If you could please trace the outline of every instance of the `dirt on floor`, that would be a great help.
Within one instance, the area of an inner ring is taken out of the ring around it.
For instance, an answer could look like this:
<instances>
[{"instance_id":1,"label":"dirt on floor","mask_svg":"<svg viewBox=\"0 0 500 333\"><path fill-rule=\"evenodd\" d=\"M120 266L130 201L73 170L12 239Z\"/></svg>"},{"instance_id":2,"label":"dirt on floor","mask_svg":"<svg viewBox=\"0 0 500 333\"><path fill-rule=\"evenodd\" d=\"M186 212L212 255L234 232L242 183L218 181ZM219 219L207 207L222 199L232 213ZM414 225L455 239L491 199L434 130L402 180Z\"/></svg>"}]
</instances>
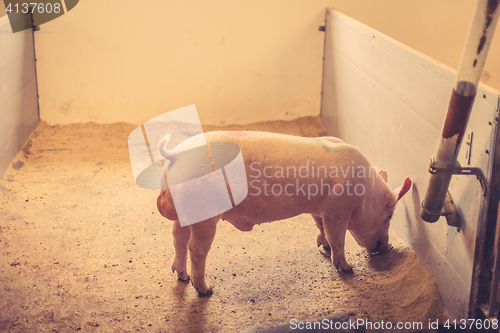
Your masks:
<instances>
[{"instance_id":1,"label":"dirt on floor","mask_svg":"<svg viewBox=\"0 0 500 333\"><path fill-rule=\"evenodd\" d=\"M207 283L215 288L212 297L200 297L191 285L177 280L171 269L174 253L171 231L173 224L158 213L155 202L160 190L141 189L134 182L128 153L127 138L136 125L91 123L49 127L43 120L0 181L0 332L132 332L297 332L299 327L316 324L317 331L362 319L371 322L366 331L375 331L383 323L423 323L408 331L428 332L428 321L448 319L433 278L424 268L414 252L392 232L390 237L395 249L386 255L370 256L348 235L346 239L346 260L354 266L354 274L340 274L316 246L317 227L308 215L255 226L252 232L240 232L227 222L221 222L207 262ZM289 122L278 121L224 128L261 130L308 136L326 135L319 118L309 117ZM365 328L344 325L343 332L364 332ZM216 129L207 125L204 130Z\"/></svg>"}]
</instances>

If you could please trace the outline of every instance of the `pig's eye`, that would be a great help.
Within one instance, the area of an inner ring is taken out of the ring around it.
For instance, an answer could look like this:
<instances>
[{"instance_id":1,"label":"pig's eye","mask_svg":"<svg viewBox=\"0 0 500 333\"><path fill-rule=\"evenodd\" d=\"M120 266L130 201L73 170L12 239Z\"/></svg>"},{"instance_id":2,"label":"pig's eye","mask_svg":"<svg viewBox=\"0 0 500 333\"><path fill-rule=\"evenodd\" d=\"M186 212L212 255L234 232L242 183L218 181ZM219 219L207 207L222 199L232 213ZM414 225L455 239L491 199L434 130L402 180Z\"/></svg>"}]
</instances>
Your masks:
<instances>
[{"instance_id":1,"label":"pig's eye","mask_svg":"<svg viewBox=\"0 0 500 333\"><path fill-rule=\"evenodd\" d=\"M391 220L393 215L391 215L393 214L389 215L388 219Z\"/></svg>"}]
</instances>

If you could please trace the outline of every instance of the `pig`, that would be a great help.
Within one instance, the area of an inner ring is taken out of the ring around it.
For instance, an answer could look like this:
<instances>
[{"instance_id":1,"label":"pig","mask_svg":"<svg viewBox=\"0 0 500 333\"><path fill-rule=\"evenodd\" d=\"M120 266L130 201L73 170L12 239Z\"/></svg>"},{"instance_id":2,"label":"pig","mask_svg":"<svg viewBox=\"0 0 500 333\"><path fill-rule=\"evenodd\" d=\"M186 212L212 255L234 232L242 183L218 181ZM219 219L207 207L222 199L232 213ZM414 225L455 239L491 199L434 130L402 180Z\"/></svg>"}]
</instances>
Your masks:
<instances>
[{"instance_id":1,"label":"pig","mask_svg":"<svg viewBox=\"0 0 500 333\"><path fill-rule=\"evenodd\" d=\"M205 282L205 262L216 232L216 225L221 219L229 222L240 231L252 231L253 225L285 219L304 213L310 214L319 230L317 246L322 246L328 253L335 268L342 272L351 272L352 268L346 261L344 251L345 234L348 229L357 243L371 253L386 253L391 250L388 231L396 203L411 188L412 182L408 176L401 186L392 191L387 184L387 172L373 167L358 149L337 138L331 137L308 138L264 132L242 131L216 131L203 133L207 142L230 142L240 146L247 177L248 195L237 205L221 214L197 223L181 226L168 185L161 192L157 200L157 207L163 217L174 221L173 232L175 256L171 271L176 272L179 280L190 281L200 295L211 295L213 290ZM193 138L184 141L172 150L167 150L165 146L168 136L160 142L159 153L171 163L175 163L175 153L189 148ZM191 262L191 277L186 270L188 249ZM200 203L193 202L192 209L197 209Z\"/></svg>"}]
</instances>

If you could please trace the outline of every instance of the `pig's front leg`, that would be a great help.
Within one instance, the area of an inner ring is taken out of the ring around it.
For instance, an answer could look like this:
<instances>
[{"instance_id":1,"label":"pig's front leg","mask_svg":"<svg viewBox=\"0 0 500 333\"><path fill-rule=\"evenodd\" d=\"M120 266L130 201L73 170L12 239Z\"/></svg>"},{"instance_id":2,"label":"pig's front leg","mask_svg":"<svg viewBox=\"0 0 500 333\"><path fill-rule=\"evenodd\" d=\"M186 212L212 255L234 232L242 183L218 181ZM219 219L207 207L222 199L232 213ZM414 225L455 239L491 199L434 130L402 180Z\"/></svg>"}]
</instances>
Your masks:
<instances>
[{"instance_id":1,"label":"pig's front leg","mask_svg":"<svg viewBox=\"0 0 500 333\"><path fill-rule=\"evenodd\" d=\"M175 253L175 258L172 267L172 272L177 272L178 279L185 282L189 281L190 277L187 272L186 265L187 265L188 243L190 239L191 232L189 226L181 227L179 222L177 219L174 223L172 232L174 241Z\"/></svg>"},{"instance_id":2,"label":"pig's front leg","mask_svg":"<svg viewBox=\"0 0 500 333\"><path fill-rule=\"evenodd\" d=\"M327 214L322 217L323 226L327 240L330 245L332 262L336 268L344 272L352 272L352 267L347 262L345 258L344 247L345 241L345 237L349 220L352 213L352 211L338 211L336 212Z\"/></svg>"},{"instance_id":3,"label":"pig's front leg","mask_svg":"<svg viewBox=\"0 0 500 333\"><path fill-rule=\"evenodd\" d=\"M207 255L210 249L215 236L217 223L221 216L217 216L210 219L193 224L189 226L191 230L191 237L188 244L191 262L191 281L195 289L202 295L208 295L212 294L212 289L207 286L205 280L205 268Z\"/></svg>"}]
</instances>

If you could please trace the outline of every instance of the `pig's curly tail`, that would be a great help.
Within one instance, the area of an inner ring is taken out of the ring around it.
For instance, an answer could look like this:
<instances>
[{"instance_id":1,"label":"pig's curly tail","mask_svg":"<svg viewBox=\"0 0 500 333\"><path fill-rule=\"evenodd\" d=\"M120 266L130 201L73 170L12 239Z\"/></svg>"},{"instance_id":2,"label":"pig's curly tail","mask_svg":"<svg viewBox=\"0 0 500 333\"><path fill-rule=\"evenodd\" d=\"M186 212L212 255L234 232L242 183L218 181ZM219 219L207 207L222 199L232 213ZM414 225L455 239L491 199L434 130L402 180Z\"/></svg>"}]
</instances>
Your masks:
<instances>
[{"instance_id":1,"label":"pig's curly tail","mask_svg":"<svg viewBox=\"0 0 500 333\"><path fill-rule=\"evenodd\" d=\"M170 150L166 149L166 146L171 137L171 133L168 133L161 139L159 143L158 150L161 156L166 159L170 160L173 156L174 154L173 150Z\"/></svg>"}]
</instances>

